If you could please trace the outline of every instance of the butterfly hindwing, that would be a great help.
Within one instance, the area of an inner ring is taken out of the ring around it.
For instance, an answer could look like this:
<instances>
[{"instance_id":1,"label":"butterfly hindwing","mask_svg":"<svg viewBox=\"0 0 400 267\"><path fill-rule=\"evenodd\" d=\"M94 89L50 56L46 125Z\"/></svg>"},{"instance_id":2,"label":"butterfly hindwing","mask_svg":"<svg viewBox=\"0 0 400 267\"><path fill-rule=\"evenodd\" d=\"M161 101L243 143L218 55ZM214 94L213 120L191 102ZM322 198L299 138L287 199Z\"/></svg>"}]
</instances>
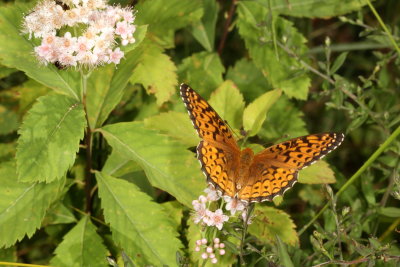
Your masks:
<instances>
[{"instance_id":1,"label":"butterfly hindwing","mask_svg":"<svg viewBox=\"0 0 400 267\"><path fill-rule=\"evenodd\" d=\"M247 186L240 192L241 198L256 202L270 200L278 195L282 195L286 190L290 188L296 183L298 175L298 171L312 164L326 155L340 145L344 138L344 134L334 133L322 133L295 138L267 148L255 156L250 167L250 175L248 179Z\"/></svg>"}]
</instances>

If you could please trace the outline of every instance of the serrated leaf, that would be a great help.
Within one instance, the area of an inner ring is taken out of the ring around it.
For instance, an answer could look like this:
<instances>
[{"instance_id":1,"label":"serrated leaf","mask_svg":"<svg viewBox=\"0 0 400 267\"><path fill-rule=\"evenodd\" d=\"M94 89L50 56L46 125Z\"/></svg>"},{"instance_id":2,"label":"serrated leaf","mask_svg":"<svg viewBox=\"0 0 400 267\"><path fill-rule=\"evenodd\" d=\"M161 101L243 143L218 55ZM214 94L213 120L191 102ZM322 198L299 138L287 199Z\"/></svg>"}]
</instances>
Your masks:
<instances>
[{"instance_id":1,"label":"serrated leaf","mask_svg":"<svg viewBox=\"0 0 400 267\"><path fill-rule=\"evenodd\" d=\"M215 28L218 16L218 2L214 0L203 0L204 10L204 14L200 21L194 24L192 30L192 34L197 41L209 52L213 52L214 48L215 32Z\"/></svg>"},{"instance_id":2,"label":"serrated leaf","mask_svg":"<svg viewBox=\"0 0 400 267\"><path fill-rule=\"evenodd\" d=\"M133 184L123 180L114 178L103 173L97 172L96 177L99 188L99 194L106 222L110 224L110 226L114 241L126 251L127 255L131 257L133 261L142 266L146 264L153 264L157 266L165 264L170 266L174 266L175 260L175 253L183 246L177 238L178 233L173 227L173 222L169 219L164 210L160 205L152 201L149 196L142 192Z\"/></svg>"},{"instance_id":3,"label":"serrated leaf","mask_svg":"<svg viewBox=\"0 0 400 267\"><path fill-rule=\"evenodd\" d=\"M298 180L300 183L311 184L324 184L335 183L336 181L334 174L334 173L329 166L329 164L325 161L317 161L316 163L300 171Z\"/></svg>"},{"instance_id":4,"label":"serrated leaf","mask_svg":"<svg viewBox=\"0 0 400 267\"><path fill-rule=\"evenodd\" d=\"M253 223L249 225L249 232L253 235L258 238L259 241L264 243L269 242L275 242L277 235L285 243L293 246L299 243L297 232L295 230L296 227L289 215L281 210L266 206L256 205L256 208L254 212L254 216Z\"/></svg>"},{"instance_id":5,"label":"serrated leaf","mask_svg":"<svg viewBox=\"0 0 400 267\"><path fill-rule=\"evenodd\" d=\"M273 12L290 16L304 17L317 18L328 18L334 16L342 15L360 9L367 4L367 0L340 0L342 1L334 0L326 0L322 1L318 0L310 0L306 1L302 0L263 0L259 2L261 2L266 6L270 5Z\"/></svg>"},{"instance_id":6,"label":"serrated leaf","mask_svg":"<svg viewBox=\"0 0 400 267\"><path fill-rule=\"evenodd\" d=\"M278 99L281 95L281 90L276 89L266 93L262 95L256 99L245 108L243 115L243 125L249 136L253 136L258 133L267 116L267 112L271 107Z\"/></svg>"},{"instance_id":7,"label":"serrated leaf","mask_svg":"<svg viewBox=\"0 0 400 267\"><path fill-rule=\"evenodd\" d=\"M51 260L50 264L53 266L67 267L104 266L108 266L106 259L107 250L102 243L102 239L96 232L96 228L90 221L90 216L84 216L75 227L70 230L64 237L62 242L58 246L55 251L56 256Z\"/></svg>"},{"instance_id":8,"label":"serrated leaf","mask_svg":"<svg viewBox=\"0 0 400 267\"><path fill-rule=\"evenodd\" d=\"M27 80L22 86L18 87L19 99L19 113L20 115L24 115L32 106L36 101L38 97L46 95L50 90L49 88L43 85L32 79Z\"/></svg>"},{"instance_id":9,"label":"serrated leaf","mask_svg":"<svg viewBox=\"0 0 400 267\"><path fill-rule=\"evenodd\" d=\"M222 119L227 121L231 127L238 129L242 126L242 116L245 104L243 98L243 96L235 84L232 81L228 80L222 83L211 95L208 102L215 110L219 114Z\"/></svg>"},{"instance_id":10,"label":"serrated leaf","mask_svg":"<svg viewBox=\"0 0 400 267\"><path fill-rule=\"evenodd\" d=\"M151 43L146 43L139 47L134 51L137 56L138 63L137 64L130 79L130 83L141 83L146 89L148 93L155 94L159 106L170 99L171 95L175 92L178 83L177 81L176 66L168 56L163 53L163 49Z\"/></svg>"},{"instance_id":11,"label":"serrated leaf","mask_svg":"<svg viewBox=\"0 0 400 267\"><path fill-rule=\"evenodd\" d=\"M287 97L288 96L281 96L269 110L268 115L258 135L267 139L268 140L273 140L280 139L284 137L290 138L294 138L300 136L306 135L308 134L305 123L302 118L304 115L300 110L293 105Z\"/></svg>"},{"instance_id":12,"label":"serrated leaf","mask_svg":"<svg viewBox=\"0 0 400 267\"><path fill-rule=\"evenodd\" d=\"M288 253L285 245L279 237L277 234L276 239L277 246L280 263L281 265L287 267L294 267L293 263Z\"/></svg>"},{"instance_id":13,"label":"serrated leaf","mask_svg":"<svg viewBox=\"0 0 400 267\"><path fill-rule=\"evenodd\" d=\"M71 210L68 209L65 205L60 202L58 202L50 208L46 214L45 219L44 217L43 225L56 224L64 224L73 223L77 221L74 215Z\"/></svg>"},{"instance_id":14,"label":"serrated leaf","mask_svg":"<svg viewBox=\"0 0 400 267\"><path fill-rule=\"evenodd\" d=\"M236 62L234 66L228 69L226 79L232 80L241 90L241 92L244 96L245 100L249 102L253 100L263 93L272 89L271 85L269 84L267 80L262 73L254 64L254 62L246 58L243 58Z\"/></svg>"},{"instance_id":15,"label":"serrated leaf","mask_svg":"<svg viewBox=\"0 0 400 267\"><path fill-rule=\"evenodd\" d=\"M51 204L58 196L65 179L62 179L48 184L42 183L33 183L33 184L17 182L17 176L15 172L15 164L10 162L0 164L0 237L0 247L8 247L20 240L26 235L30 238L40 226L47 210Z\"/></svg>"},{"instance_id":16,"label":"serrated leaf","mask_svg":"<svg viewBox=\"0 0 400 267\"><path fill-rule=\"evenodd\" d=\"M116 150L123 154L127 158L134 160L143 168L151 184L156 187L166 191L175 197L180 202L190 207L192 200L197 199L201 192L206 186L205 179L201 173L197 160L194 154L177 142L152 130L146 129L142 122L131 122L129 123L121 123L105 126L100 131L104 136L109 144Z\"/></svg>"},{"instance_id":17,"label":"serrated leaf","mask_svg":"<svg viewBox=\"0 0 400 267\"><path fill-rule=\"evenodd\" d=\"M135 7L138 11L135 22L139 25L148 24L148 31L154 41L166 48L171 48L174 44L174 32L178 29L182 28L194 22L199 21L203 14L201 1L197 0L172 0L168 1L160 0L151 0L149 1L140 1Z\"/></svg>"},{"instance_id":18,"label":"serrated leaf","mask_svg":"<svg viewBox=\"0 0 400 267\"><path fill-rule=\"evenodd\" d=\"M271 25L265 22L269 15L269 10L260 3L256 2L245 2L238 2L238 12L239 16L238 23L239 32L244 40L250 55L255 64L264 74L267 80L271 83L274 88L282 89L285 94L291 98L306 99L310 83L310 79L307 75L303 65L294 57L282 48L273 46L276 40L286 39L284 45L295 51L298 56L302 56L307 50L305 43L305 39L297 30L290 21L280 17L275 17ZM276 33L280 36L271 36L271 31L270 27L274 27L272 34Z\"/></svg>"},{"instance_id":19,"label":"serrated leaf","mask_svg":"<svg viewBox=\"0 0 400 267\"><path fill-rule=\"evenodd\" d=\"M166 213L172 221L173 223L174 229L178 231L180 226L181 226L183 215L183 207L179 202L174 200L175 201L171 201L165 202L161 204Z\"/></svg>"},{"instance_id":20,"label":"serrated leaf","mask_svg":"<svg viewBox=\"0 0 400 267\"><path fill-rule=\"evenodd\" d=\"M176 112L171 110L170 112L162 113L158 115L147 118L144 121L145 126L150 129L154 129L159 131L171 137L179 140L183 144L187 145L188 147L192 146L196 146L199 142L199 138L194 130L189 117L187 113Z\"/></svg>"},{"instance_id":21,"label":"serrated leaf","mask_svg":"<svg viewBox=\"0 0 400 267\"><path fill-rule=\"evenodd\" d=\"M77 100L80 94L79 92L80 86L79 72L72 70L64 70L60 71L54 66L50 64L47 66L40 65L33 53L33 49L34 45L32 41L28 39L28 35L21 35L21 22L23 18L23 15L29 13L29 9L31 5L22 4L18 4L6 6L0 8L0 37L1 40L7 40L7 42L0 42L0 57L2 60L2 64L8 67L16 68L25 72L28 76L53 89L68 95Z\"/></svg>"},{"instance_id":22,"label":"serrated leaf","mask_svg":"<svg viewBox=\"0 0 400 267\"><path fill-rule=\"evenodd\" d=\"M72 99L62 95L49 95L38 98L37 103L33 106L29 113L25 118L22 126L19 132L20 136L18 140L17 155L16 153L18 179L24 182L43 181L50 182L56 179L62 178L74 162L79 146L79 142L83 137L86 124L85 115L81 104Z\"/></svg>"},{"instance_id":23,"label":"serrated leaf","mask_svg":"<svg viewBox=\"0 0 400 267\"><path fill-rule=\"evenodd\" d=\"M182 64L178 66L179 80L188 84L200 94L203 98L207 99L212 91L214 91L223 81L222 75L225 70L223 65L218 54L214 53L204 52L195 53L188 57L182 60Z\"/></svg>"}]
</instances>

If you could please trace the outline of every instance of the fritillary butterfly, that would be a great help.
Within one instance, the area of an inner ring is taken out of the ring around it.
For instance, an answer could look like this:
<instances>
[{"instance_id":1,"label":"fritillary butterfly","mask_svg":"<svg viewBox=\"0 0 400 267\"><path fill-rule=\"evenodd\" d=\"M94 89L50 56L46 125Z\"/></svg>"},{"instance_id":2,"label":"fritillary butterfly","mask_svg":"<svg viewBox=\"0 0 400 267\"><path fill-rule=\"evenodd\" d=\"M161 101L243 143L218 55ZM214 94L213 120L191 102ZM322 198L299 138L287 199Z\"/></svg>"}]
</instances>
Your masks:
<instances>
[{"instance_id":1,"label":"fritillary butterfly","mask_svg":"<svg viewBox=\"0 0 400 267\"><path fill-rule=\"evenodd\" d=\"M298 176L298 171L314 163L339 146L344 139L344 135L340 133L328 133L314 134L295 138L267 148L256 155L249 147L241 150L227 125L209 104L202 97L186 84L181 84L180 92L194 126L201 140L197 148L197 157L201 164L203 172L207 178L208 182L212 184L225 195L249 202L258 202L270 200L277 196L282 194L296 183Z\"/></svg>"}]
</instances>

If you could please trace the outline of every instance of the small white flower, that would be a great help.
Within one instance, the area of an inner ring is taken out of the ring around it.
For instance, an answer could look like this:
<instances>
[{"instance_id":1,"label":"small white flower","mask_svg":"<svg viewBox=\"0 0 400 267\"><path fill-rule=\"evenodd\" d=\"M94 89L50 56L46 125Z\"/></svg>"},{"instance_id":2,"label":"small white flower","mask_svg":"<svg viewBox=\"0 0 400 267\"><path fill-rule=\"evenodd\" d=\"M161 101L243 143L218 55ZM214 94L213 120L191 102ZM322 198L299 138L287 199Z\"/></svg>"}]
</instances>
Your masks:
<instances>
[{"instance_id":1,"label":"small white flower","mask_svg":"<svg viewBox=\"0 0 400 267\"><path fill-rule=\"evenodd\" d=\"M223 211L221 209L217 209L214 213L209 216L211 220L213 225L214 225L220 230L222 229L223 223L229 219L229 216L223 214Z\"/></svg>"},{"instance_id":2,"label":"small white flower","mask_svg":"<svg viewBox=\"0 0 400 267\"><path fill-rule=\"evenodd\" d=\"M210 186L211 187L206 188L204 191L207 195L208 202L209 201L216 201L220 198L220 194L219 193L215 188Z\"/></svg>"},{"instance_id":3,"label":"small white flower","mask_svg":"<svg viewBox=\"0 0 400 267\"><path fill-rule=\"evenodd\" d=\"M227 202L226 209L230 211L232 216L237 212L235 211L242 211L244 210L246 206L245 203L240 200L236 198L224 197L225 201Z\"/></svg>"},{"instance_id":4,"label":"small white flower","mask_svg":"<svg viewBox=\"0 0 400 267\"><path fill-rule=\"evenodd\" d=\"M117 48L109 54L109 58L108 63L109 63L113 62L111 63L119 64L121 59L124 55L125 54L121 51L120 50L119 46L118 48Z\"/></svg>"}]
</instances>

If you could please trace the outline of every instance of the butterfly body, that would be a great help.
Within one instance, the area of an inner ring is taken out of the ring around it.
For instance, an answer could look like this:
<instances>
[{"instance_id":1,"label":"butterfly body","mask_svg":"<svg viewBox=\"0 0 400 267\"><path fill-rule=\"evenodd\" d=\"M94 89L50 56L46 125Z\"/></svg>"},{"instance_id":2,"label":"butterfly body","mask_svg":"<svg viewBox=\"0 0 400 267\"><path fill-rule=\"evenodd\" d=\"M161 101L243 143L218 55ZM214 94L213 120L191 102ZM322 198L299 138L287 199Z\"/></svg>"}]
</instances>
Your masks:
<instances>
[{"instance_id":1,"label":"butterfly body","mask_svg":"<svg viewBox=\"0 0 400 267\"><path fill-rule=\"evenodd\" d=\"M249 202L258 202L270 200L277 196L282 194L296 183L298 175L298 171L312 164L339 146L345 135L337 133L326 133L316 134L295 138L267 148L256 154L249 148L241 150L227 125L207 102L189 86L181 84L181 95L193 124L201 140L197 148L197 155L207 180L226 196Z\"/></svg>"}]
</instances>

